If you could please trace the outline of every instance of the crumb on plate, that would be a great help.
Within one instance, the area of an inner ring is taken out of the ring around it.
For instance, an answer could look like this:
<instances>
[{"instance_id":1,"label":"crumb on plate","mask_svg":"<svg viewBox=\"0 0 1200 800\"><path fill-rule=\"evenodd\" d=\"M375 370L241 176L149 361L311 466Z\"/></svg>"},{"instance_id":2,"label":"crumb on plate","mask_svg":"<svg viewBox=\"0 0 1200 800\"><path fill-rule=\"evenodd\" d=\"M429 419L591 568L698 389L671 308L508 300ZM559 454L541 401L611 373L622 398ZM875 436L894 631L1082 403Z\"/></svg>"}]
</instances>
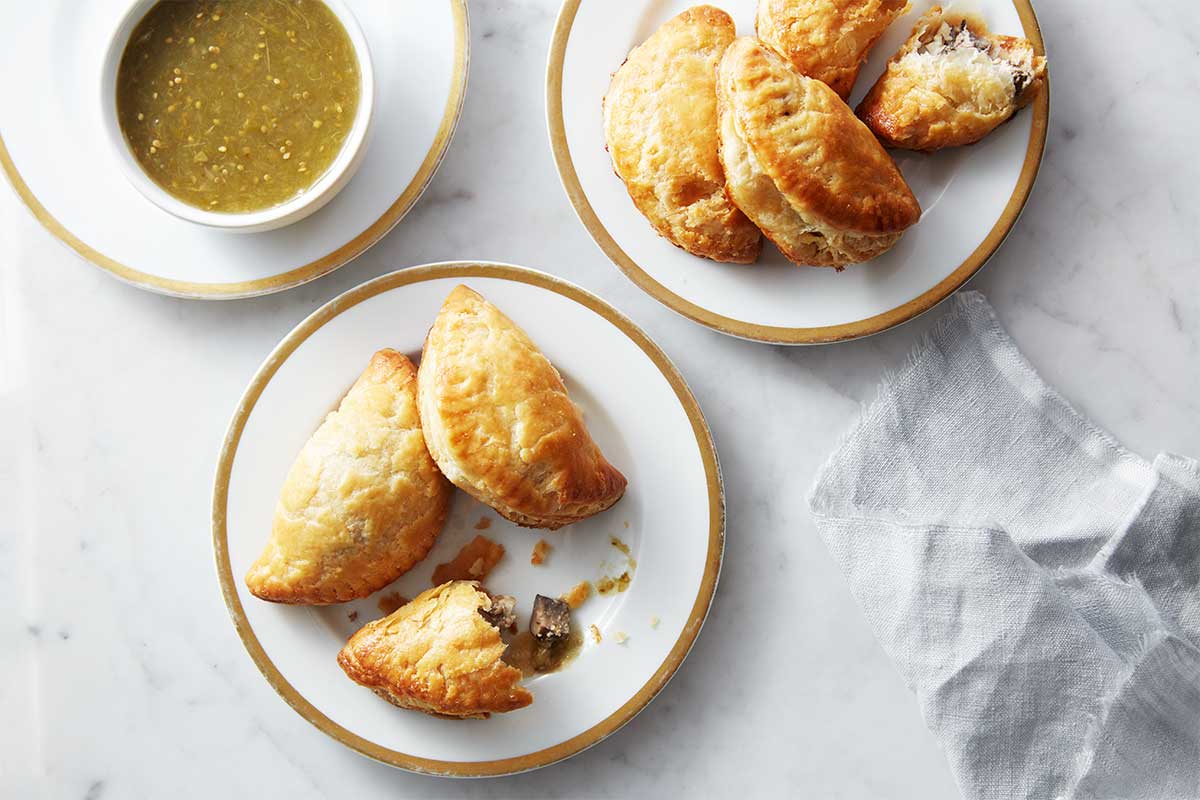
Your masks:
<instances>
[{"instance_id":1,"label":"crumb on plate","mask_svg":"<svg viewBox=\"0 0 1200 800\"><path fill-rule=\"evenodd\" d=\"M451 561L438 565L433 572L432 580L433 586L439 586L448 581L455 580L474 580L483 581L504 555L505 550L502 545L478 534L474 539L467 543Z\"/></svg>"},{"instance_id":2,"label":"crumb on plate","mask_svg":"<svg viewBox=\"0 0 1200 800\"><path fill-rule=\"evenodd\" d=\"M575 585L571 590L561 596L561 599L569 605L572 610L579 608L584 602L590 598L593 590L592 584L588 581L584 580Z\"/></svg>"},{"instance_id":3,"label":"crumb on plate","mask_svg":"<svg viewBox=\"0 0 1200 800\"><path fill-rule=\"evenodd\" d=\"M552 550L552 546L543 539L539 539L533 549L530 560L531 565L541 565Z\"/></svg>"}]
</instances>

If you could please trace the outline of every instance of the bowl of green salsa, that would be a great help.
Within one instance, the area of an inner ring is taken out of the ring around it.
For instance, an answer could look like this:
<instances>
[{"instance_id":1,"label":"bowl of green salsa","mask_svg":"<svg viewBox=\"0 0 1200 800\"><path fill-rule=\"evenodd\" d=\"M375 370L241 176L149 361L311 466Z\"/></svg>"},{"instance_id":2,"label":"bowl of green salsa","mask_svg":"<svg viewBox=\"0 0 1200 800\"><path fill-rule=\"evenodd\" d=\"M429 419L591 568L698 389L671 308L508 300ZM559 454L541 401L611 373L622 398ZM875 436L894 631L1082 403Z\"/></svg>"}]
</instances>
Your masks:
<instances>
[{"instance_id":1,"label":"bowl of green salsa","mask_svg":"<svg viewBox=\"0 0 1200 800\"><path fill-rule=\"evenodd\" d=\"M115 27L102 70L102 118L124 173L144 196L175 217L216 228L245 232L272 230L302 219L324 206L349 182L365 153L372 117L375 89L369 48L360 26L342 0L136 0Z\"/></svg>"}]
</instances>

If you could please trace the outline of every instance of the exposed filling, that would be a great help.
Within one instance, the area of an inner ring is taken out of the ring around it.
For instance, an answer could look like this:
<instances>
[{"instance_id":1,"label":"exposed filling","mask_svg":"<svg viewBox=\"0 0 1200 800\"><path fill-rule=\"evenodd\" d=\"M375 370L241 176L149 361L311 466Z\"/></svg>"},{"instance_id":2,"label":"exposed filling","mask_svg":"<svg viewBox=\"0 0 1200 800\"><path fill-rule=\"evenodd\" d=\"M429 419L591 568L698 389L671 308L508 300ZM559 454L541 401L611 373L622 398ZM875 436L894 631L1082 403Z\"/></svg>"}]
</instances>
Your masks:
<instances>
[{"instance_id":1,"label":"exposed filling","mask_svg":"<svg viewBox=\"0 0 1200 800\"><path fill-rule=\"evenodd\" d=\"M1032 79L1032 74L1024 65L1013 60L1014 54L1007 52L998 44L972 31L964 18L955 26L944 21L931 39L923 44L915 51L920 54L949 56L966 61L971 61L985 57L996 67L1005 68L1010 72L1014 95L1019 95Z\"/></svg>"},{"instance_id":2,"label":"exposed filling","mask_svg":"<svg viewBox=\"0 0 1200 800\"><path fill-rule=\"evenodd\" d=\"M536 595L528 629L511 638L503 658L506 663L521 670L525 677L559 671L573 660L582 647L582 633L571 625L570 614L571 608L565 601Z\"/></svg>"},{"instance_id":3,"label":"exposed filling","mask_svg":"<svg viewBox=\"0 0 1200 800\"><path fill-rule=\"evenodd\" d=\"M538 594L535 598L529 626L531 635L539 642L549 647L566 640L570 634L570 607L565 601Z\"/></svg>"},{"instance_id":4,"label":"exposed filling","mask_svg":"<svg viewBox=\"0 0 1200 800\"><path fill-rule=\"evenodd\" d=\"M516 602L514 597L507 595L489 595L490 605L486 607L479 607L479 613L488 623L502 631L515 631L517 622L515 608Z\"/></svg>"}]
</instances>

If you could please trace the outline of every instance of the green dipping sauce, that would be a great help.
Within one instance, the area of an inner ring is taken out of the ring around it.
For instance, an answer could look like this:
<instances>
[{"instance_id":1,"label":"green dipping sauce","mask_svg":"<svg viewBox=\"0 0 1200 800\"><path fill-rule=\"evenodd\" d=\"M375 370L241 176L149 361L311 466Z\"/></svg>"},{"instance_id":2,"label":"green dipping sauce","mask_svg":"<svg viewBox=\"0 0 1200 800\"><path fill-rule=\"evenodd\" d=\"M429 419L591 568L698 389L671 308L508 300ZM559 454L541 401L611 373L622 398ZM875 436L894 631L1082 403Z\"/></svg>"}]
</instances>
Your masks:
<instances>
[{"instance_id":1,"label":"green dipping sauce","mask_svg":"<svg viewBox=\"0 0 1200 800\"><path fill-rule=\"evenodd\" d=\"M138 163L161 188L184 203L210 211L234 213L262 210L281 204L308 190L332 165L353 125L360 97L360 71L354 47L343 25L321 0L165 0L156 4L136 26L121 59L116 84L116 105L119 124Z\"/></svg>"}]
</instances>

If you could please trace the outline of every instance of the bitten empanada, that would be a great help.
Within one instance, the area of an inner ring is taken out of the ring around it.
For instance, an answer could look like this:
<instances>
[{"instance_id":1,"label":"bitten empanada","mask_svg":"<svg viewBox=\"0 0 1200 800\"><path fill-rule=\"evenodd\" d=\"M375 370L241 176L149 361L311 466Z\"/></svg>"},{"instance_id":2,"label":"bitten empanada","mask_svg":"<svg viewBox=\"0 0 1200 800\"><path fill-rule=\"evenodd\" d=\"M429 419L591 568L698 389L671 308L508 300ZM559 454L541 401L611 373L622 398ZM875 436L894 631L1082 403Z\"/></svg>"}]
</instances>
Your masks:
<instances>
[{"instance_id":1,"label":"bitten empanada","mask_svg":"<svg viewBox=\"0 0 1200 800\"><path fill-rule=\"evenodd\" d=\"M1038 95L1045 82L1046 62L1026 39L990 33L982 18L959 12L945 12L936 5L917 22L911 36L889 62L887 68L858 107L858 114L888 146L923 151L970 144L979 141Z\"/></svg>"},{"instance_id":2,"label":"bitten empanada","mask_svg":"<svg viewBox=\"0 0 1200 800\"><path fill-rule=\"evenodd\" d=\"M492 713L512 711L530 705L533 695L521 685L522 671L501 661L506 648L497 626L511 621L512 611L511 598L497 598L500 613L492 615L494 599L479 588L476 582L452 581L426 591L390 615L370 623L354 634L338 655L338 663L350 678L397 706L439 716L459 718L486 718Z\"/></svg>"},{"instance_id":3,"label":"bitten empanada","mask_svg":"<svg viewBox=\"0 0 1200 800\"><path fill-rule=\"evenodd\" d=\"M756 19L756 31L761 40L789 60L801 74L827 83L843 100L850 95L856 78L871 49L890 24L908 9L908 0L759 0Z\"/></svg>"},{"instance_id":4,"label":"bitten empanada","mask_svg":"<svg viewBox=\"0 0 1200 800\"><path fill-rule=\"evenodd\" d=\"M335 411L329 414L303 447L289 471L276 506L270 539L263 553L246 574L246 585L255 596L268 601L301 604L330 604L365 597L392 582L426 556L443 526L453 488L440 473L424 443L417 407L416 369L404 355L391 350L379 350Z\"/></svg>"},{"instance_id":5,"label":"bitten empanada","mask_svg":"<svg viewBox=\"0 0 1200 800\"><path fill-rule=\"evenodd\" d=\"M612 506L623 495L627 480L605 458L589 434L556 369L517 325L481 296L463 285L449 294L426 339L418 375L418 396L424 434L431 455L449 480L518 525L554 529L585 518Z\"/></svg>"},{"instance_id":6,"label":"bitten empanada","mask_svg":"<svg viewBox=\"0 0 1200 800\"><path fill-rule=\"evenodd\" d=\"M921 214L919 205L891 158L871 133L828 85L800 74L772 50L749 36L731 43L717 71L721 148L729 195L791 261L804 265L840 267L872 258L892 247Z\"/></svg>"},{"instance_id":7,"label":"bitten empanada","mask_svg":"<svg viewBox=\"0 0 1200 800\"><path fill-rule=\"evenodd\" d=\"M635 48L614 75L603 105L604 131L615 172L623 180L634 203L661 236L695 255L723 262L752 263L761 249L761 234L725 196L723 175L717 153L714 71L724 49L735 37L734 23L726 13L710 6L699 6L687 10L665 23L646 42Z\"/></svg>"}]
</instances>

